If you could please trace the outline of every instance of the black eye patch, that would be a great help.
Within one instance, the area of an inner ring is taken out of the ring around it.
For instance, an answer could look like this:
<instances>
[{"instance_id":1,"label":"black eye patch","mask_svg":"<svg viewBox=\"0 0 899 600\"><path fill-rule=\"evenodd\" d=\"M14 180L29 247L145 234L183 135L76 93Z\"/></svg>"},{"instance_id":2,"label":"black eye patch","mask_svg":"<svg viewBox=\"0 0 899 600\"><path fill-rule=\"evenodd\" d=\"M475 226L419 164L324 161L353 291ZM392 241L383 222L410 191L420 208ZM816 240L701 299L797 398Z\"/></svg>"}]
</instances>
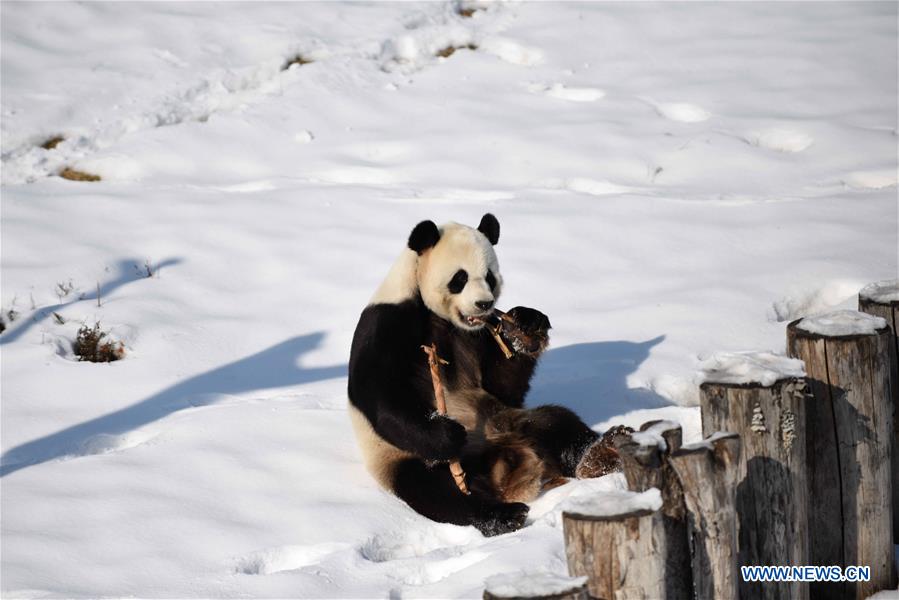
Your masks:
<instances>
[{"instance_id":1,"label":"black eye patch","mask_svg":"<svg viewBox=\"0 0 899 600\"><path fill-rule=\"evenodd\" d=\"M455 274L447 286L451 294L458 294L463 290L468 281L468 273L464 270L460 269Z\"/></svg>"},{"instance_id":2,"label":"black eye patch","mask_svg":"<svg viewBox=\"0 0 899 600\"><path fill-rule=\"evenodd\" d=\"M490 287L491 291L495 290L497 282L496 278L492 272L488 270L485 280L489 287Z\"/></svg>"}]
</instances>

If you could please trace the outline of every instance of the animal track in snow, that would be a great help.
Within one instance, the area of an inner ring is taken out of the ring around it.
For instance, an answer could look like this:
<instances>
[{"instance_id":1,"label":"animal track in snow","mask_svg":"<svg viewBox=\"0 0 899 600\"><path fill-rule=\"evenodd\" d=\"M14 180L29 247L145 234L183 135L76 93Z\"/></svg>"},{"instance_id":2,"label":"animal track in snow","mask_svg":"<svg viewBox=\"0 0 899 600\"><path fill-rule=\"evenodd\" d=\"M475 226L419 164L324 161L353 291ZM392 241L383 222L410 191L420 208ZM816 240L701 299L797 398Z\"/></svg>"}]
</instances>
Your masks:
<instances>
[{"instance_id":1,"label":"animal track in snow","mask_svg":"<svg viewBox=\"0 0 899 600\"><path fill-rule=\"evenodd\" d=\"M137 430L121 434L97 434L82 442L79 452L75 453L75 456L85 456L118 452L139 446L157 437L157 434L145 431Z\"/></svg>"},{"instance_id":2,"label":"animal track in snow","mask_svg":"<svg viewBox=\"0 0 899 600\"><path fill-rule=\"evenodd\" d=\"M430 204L480 204L514 199L516 195L512 192L500 190L482 190L455 188L448 189L438 189L418 190L405 197L390 197L386 200L398 203L416 203L426 202Z\"/></svg>"},{"instance_id":3,"label":"animal track in snow","mask_svg":"<svg viewBox=\"0 0 899 600\"><path fill-rule=\"evenodd\" d=\"M427 522L423 525L409 526L396 530L381 532L368 539L360 548L360 552L364 558L373 562L384 562L422 556L436 550L464 546L470 543L478 535L473 528L462 528L454 525L442 524L434 522Z\"/></svg>"},{"instance_id":4,"label":"animal track in snow","mask_svg":"<svg viewBox=\"0 0 899 600\"><path fill-rule=\"evenodd\" d=\"M643 99L647 102L656 110L659 115L670 120L685 123L695 123L705 121L709 119L711 115L709 112L697 105L688 103L659 103L649 99Z\"/></svg>"},{"instance_id":5,"label":"animal track in snow","mask_svg":"<svg viewBox=\"0 0 899 600\"><path fill-rule=\"evenodd\" d=\"M550 85L536 84L529 87L530 91L537 93L542 93L549 97L576 102L592 102L603 98L606 94L604 91L597 88L583 87L567 87L559 83Z\"/></svg>"},{"instance_id":6,"label":"animal track in snow","mask_svg":"<svg viewBox=\"0 0 899 600\"><path fill-rule=\"evenodd\" d=\"M601 196L619 194L638 191L634 188L619 185L605 180L597 180L580 177L576 177L563 180L551 179L540 182L537 186L547 189L566 189L575 192L596 196Z\"/></svg>"},{"instance_id":7,"label":"animal track in snow","mask_svg":"<svg viewBox=\"0 0 899 600\"><path fill-rule=\"evenodd\" d=\"M764 131L750 134L745 139L750 144L756 146L785 153L797 153L803 151L813 144L814 140L812 137L802 132L790 129L771 129Z\"/></svg>"},{"instance_id":8,"label":"animal track in snow","mask_svg":"<svg viewBox=\"0 0 899 600\"><path fill-rule=\"evenodd\" d=\"M542 51L538 49L525 46L509 39L499 37L486 39L480 44L480 50L493 55L508 63L523 66L533 66L541 63L544 59L544 55Z\"/></svg>"},{"instance_id":9,"label":"animal track in snow","mask_svg":"<svg viewBox=\"0 0 899 600\"><path fill-rule=\"evenodd\" d=\"M884 169L886 170L868 171L861 171L853 172L844 177L842 181L848 186L859 189L881 189L897 185L897 173L895 169Z\"/></svg>"},{"instance_id":10,"label":"animal track in snow","mask_svg":"<svg viewBox=\"0 0 899 600\"><path fill-rule=\"evenodd\" d=\"M253 575L266 575L293 570L319 563L325 557L350 547L347 543L322 543L313 545L294 545L275 547L257 551L237 560L234 569L237 573Z\"/></svg>"}]
</instances>

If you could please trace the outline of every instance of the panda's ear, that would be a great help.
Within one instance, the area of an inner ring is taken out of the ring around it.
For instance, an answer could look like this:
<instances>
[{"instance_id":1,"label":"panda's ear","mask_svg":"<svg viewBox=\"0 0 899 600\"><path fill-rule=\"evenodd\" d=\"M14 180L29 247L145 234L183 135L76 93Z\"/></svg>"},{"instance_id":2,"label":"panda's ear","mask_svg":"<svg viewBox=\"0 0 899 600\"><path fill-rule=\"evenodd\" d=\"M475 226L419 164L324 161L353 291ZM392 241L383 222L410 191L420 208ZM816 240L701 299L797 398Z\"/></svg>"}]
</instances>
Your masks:
<instances>
[{"instance_id":1,"label":"panda's ear","mask_svg":"<svg viewBox=\"0 0 899 600\"><path fill-rule=\"evenodd\" d=\"M498 241L500 232L500 226L498 221L494 215L490 213L486 213L482 218L477 229L485 235L492 245L496 245Z\"/></svg>"},{"instance_id":2,"label":"panda's ear","mask_svg":"<svg viewBox=\"0 0 899 600\"><path fill-rule=\"evenodd\" d=\"M440 233L435 223L429 220L425 220L416 225L409 236L408 243L408 247L419 255L436 245L440 238Z\"/></svg>"}]
</instances>

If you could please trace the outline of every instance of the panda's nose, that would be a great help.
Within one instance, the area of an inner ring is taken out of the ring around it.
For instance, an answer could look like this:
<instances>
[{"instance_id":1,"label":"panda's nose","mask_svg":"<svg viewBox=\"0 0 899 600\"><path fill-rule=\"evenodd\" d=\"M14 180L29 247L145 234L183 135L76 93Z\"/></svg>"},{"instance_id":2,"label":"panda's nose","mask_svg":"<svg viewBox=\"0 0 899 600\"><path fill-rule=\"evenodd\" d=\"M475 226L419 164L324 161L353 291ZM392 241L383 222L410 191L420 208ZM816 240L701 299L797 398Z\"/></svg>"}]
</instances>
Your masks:
<instances>
[{"instance_id":1,"label":"panda's nose","mask_svg":"<svg viewBox=\"0 0 899 600\"><path fill-rule=\"evenodd\" d=\"M486 311L491 309L494 305L494 301L476 301L475 304L479 309Z\"/></svg>"}]
</instances>

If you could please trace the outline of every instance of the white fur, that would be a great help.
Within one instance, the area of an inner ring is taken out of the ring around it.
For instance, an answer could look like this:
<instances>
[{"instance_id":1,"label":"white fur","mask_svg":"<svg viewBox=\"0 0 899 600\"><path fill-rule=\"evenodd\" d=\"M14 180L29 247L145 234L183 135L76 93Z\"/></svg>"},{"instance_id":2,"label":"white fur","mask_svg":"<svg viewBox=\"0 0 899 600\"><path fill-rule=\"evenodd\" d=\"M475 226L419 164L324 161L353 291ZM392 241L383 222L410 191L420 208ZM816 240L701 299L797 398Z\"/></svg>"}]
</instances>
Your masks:
<instances>
[{"instance_id":1,"label":"white fur","mask_svg":"<svg viewBox=\"0 0 899 600\"><path fill-rule=\"evenodd\" d=\"M474 304L479 301L494 301L498 298L502 284L497 257L491 244L481 232L476 229L455 223L448 223L441 228L441 236L438 243L419 257L417 283L425 304L432 312L454 323L458 327L469 331L480 327L468 325L461 316L479 315L485 312ZM460 294L451 294L446 286L460 268L468 272L469 280ZM498 281L494 292L484 280L488 269L492 271Z\"/></svg>"},{"instance_id":2,"label":"white fur","mask_svg":"<svg viewBox=\"0 0 899 600\"><path fill-rule=\"evenodd\" d=\"M475 316L485 312L474 304L479 301L495 301L499 296L503 284L496 255L492 245L481 232L474 228L455 223L448 223L440 228L441 237L437 244L420 255L408 248L404 249L371 299L370 304L388 303L393 304L405 301L420 293L426 306L437 315L466 330L474 330L480 327L469 325L461 316ZM460 294L451 294L447 286L458 269L465 269L470 279ZM488 268L497 279L495 290L491 291L485 279Z\"/></svg>"},{"instance_id":3,"label":"white fur","mask_svg":"<svg viewBox=\"0 0 899 600\"><path fill-rule=\"evenodd\" d=\"M413 297L418 289L416 272L418 267L418 256L416 252L408 248L404 249L393 265L385 278L370 300L368 304L398 304Z\"/></svg>"}]
</instances>

